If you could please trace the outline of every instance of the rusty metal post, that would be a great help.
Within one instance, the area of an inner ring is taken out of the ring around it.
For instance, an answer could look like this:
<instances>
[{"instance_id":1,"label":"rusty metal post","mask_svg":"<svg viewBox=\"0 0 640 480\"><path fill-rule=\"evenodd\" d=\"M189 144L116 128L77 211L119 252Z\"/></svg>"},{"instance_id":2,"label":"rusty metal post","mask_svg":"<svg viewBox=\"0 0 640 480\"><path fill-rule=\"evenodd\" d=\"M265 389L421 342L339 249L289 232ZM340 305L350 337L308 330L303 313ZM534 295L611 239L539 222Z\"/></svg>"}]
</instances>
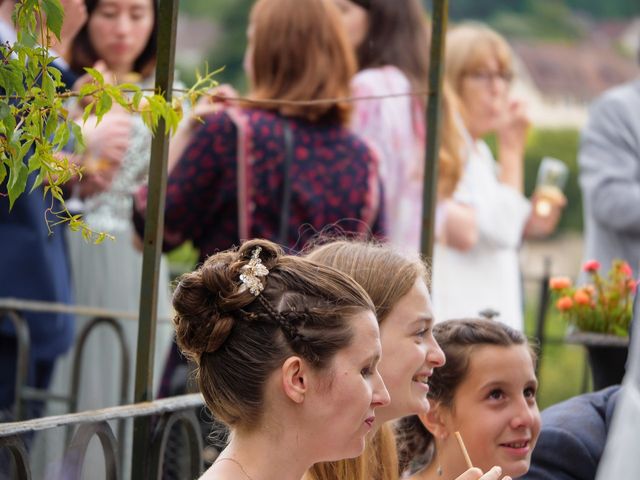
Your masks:
<instances>
[{"instance_id":1,"label":"rusty metal post","mask_svg":"<svg viewBox=\"0 0 640 480\"><path fill-rule=\"evenodd\" d=\"M427 128L425 158L421 239L421 252L424 258L432 261L433 253L435 213L437 198L438 168L441 108L444 58L445 36L448 20L448 0L434 0L433 9L429 74L429 90L427 108Z\"/></svg>"},{"instance_id":2,"label":"rusty metal post","mask_svg":"<svg viewBox=\"0 0 640 480\"><path fill-rule=\"evenodd\" d=\"M152 400L153 394L152 390L153 366L157 316L158 277L163 235L165 198L167 178L168 140L165 130L165 122L160 119L152 144L149 171L149 184L147 212L144 236L142 279L140 302L134 401L138 403ZM160 0L158 11L158 41L156 75L156 92L161 92L170 103L172 94L178 5L178 0ZM133 451L131 479L142 480L147 478L147 457L150 440L151 417L139 417L134 420Z\"/></svg>"}]
</instances>

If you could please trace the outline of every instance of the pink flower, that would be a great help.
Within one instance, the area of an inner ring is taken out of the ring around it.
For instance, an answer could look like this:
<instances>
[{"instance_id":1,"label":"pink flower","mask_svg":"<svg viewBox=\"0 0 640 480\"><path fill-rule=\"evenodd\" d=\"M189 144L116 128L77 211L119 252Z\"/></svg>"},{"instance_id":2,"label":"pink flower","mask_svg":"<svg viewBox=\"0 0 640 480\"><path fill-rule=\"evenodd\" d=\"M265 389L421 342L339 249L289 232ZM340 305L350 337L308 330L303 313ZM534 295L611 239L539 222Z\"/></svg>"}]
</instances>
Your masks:
<instances>
[{"instance_id":1,"label":"pink flower","mask_svg":"<svg viewBox=\"0 0 640 480\"><path fill-rule=\"evenodd\" d=\"M600 268L600 263L596 260L591 260L586 262L585 262L583 266L583 271L592 273L598 271Z\"/></svg>"},{"instance_id":2,"label":"pink flower","mask_svg":"<svg viewBox=\"0 0 640 480\"><path fill-rule=\"evenodd\" d=\"M627 286L632 294L635 294L637 289L638 283L633 279L629 279L627 283Z\"/></svg>"},{"instance_id":3,"label":"pink flower","mask_svg":"<svg viewBox=\"0 0 640 480\"><path fill-rule=\"evenodd\" d=\"M571 287L571 281L569 277L552 277L549 282L549 287L553 290L560 290Z\"/></svg>"},{"instance_id":4,"label":"pink flower","mask_svg":"<svg viewBox=\"0 0 640 480\"><path fill-rule=\"evenodd\" d=\"M629 264L626 262L622 262L619 268L622 273L627 277L632 277L633 275L633 271Z\"/></svg>"}]
</instances>

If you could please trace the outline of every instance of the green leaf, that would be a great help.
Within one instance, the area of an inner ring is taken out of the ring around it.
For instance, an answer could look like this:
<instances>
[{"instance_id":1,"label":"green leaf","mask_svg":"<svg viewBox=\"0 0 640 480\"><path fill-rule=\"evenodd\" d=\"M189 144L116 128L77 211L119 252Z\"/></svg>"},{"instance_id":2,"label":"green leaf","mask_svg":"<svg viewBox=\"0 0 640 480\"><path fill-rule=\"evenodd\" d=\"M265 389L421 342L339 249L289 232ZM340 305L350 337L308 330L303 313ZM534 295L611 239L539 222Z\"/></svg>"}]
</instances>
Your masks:
<instances>
[{"instance_id":1,"label":"green leaf","mask_svg":"<svg viewBox=\"0 0 640 480\"><path fill-rule=\"evenodd\" d=\"M10 205L9 207L11 210L17 198L24 192L28 176L28 169L21 160L13 165L9 172L7 187Z\"/></svg>"},{"instance_id":2,"label":"green leaf","mask_svg":"<svg viewBox=\"0 0 640 480\"><path fill-rule=\"evenodd\" d=\"M112 99L108 94L103 94L99 99L96 105L96 115L99 119L106 113L111 109L112 103Z\"/></svg>"},{"instance_id":3,"label":"green leaf","mask_svg":"<svg viewBox=\"0 0 640 480\"><path fill-rule=\"evenodd\" d=\"M95 69L90 67L86 67L85 70L100 86L103 86L105 82L102 73Z\"/></svg>"},{"instance_id":4,"label":"green leaf","mask_svg":"<svg viewBox=\"0 0 640 480\"><path fill-rule=\"evenodd\" d=\"M4 120L5 118L11 114L11 109L9 105L6 101L5 102L4 100L0 102L0 120Z\"/></svg>"},{"instance_id":5,"label":"green leaf","mask_svg":"<svg viewBox=\"0 0 640 480\"><path fill-rule=\"evenodd\" d=\"M64 16L64 12L59 0L42 0L42 7L46 15L46 23L48 28L54 33L56 37L60 40L61 29L63 22Z\"/></svg>"},{"instance_id":6,"label":"green leaf","mask_svg":"<svg viewBox=\"0 0 640 480\"><path fill-rule=\"evenodd\" d=\"M38 174L30 190L30 194L38 188L43 182L45 176L45 172L41 170Z\"/></svg>"},{"instance_id":7,"label":"green leaf","mask_svg":"<svg viewBox=\"0 0 640 480\"><path fill-rule=\"evenodd\" d=\"M6 166L4 162L0 162L0 184L2 184L3 183L5 179L7 174L7 170Z\"/></svg>"}]
</instances>

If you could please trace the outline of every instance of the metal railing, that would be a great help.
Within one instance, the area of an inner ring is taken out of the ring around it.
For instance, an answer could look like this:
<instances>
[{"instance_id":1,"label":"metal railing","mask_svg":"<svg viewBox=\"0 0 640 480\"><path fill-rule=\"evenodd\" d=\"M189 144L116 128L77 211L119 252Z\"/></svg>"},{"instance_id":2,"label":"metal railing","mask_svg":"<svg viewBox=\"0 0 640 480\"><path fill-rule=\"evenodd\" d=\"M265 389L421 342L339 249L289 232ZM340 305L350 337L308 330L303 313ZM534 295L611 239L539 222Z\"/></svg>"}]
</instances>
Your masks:
<instances>
[{"instance_id":1,"label":"metal railing","mask_svg":"<svg viewBox=\"0 0 640 480\"><path fill-rule=\"evenodd\" d=\"M120 365L118 395L118 405L126 405L129 401L129 386L132 355L127 345L121 321L139 321L135 313L80 306L74 306L45 302L5 298L0 300L0 318L8 318L15 330L17 343L17 354L13 419L17 422L26 418L26 402L33 400L45 402L54 402L65 405L70 414L78 411L81 378L83 370L83 357L87 343L98 327L105 327L114 332L119 349ZM78 335L71 363L71 376L67 395L56 394L49 391L35 388L28 385L28 372L31 344L29 326L24 316L24 312L55 313L66 313L89 318L89 322L83 326ZM117 429L119 438L124 438L125 430L125 420L119 420ZM66 445L71 443L72 429L68 428L66 436ZM117 453L121 464L124 457L124 449L120 448ZM107 441L106 433L100 435L101 441ZM169 322L169 318L160 318L160 322Z\"/></svg>"},{"instance_id":2,"label":"metal railing","mask_svg":"<svg viewBox=\"0 0 640 480\"><path fill-rule=\"evenodd\" d=\"M104 456L107 480L116 480L121 478L118 442L108 422L114 420L121 421L132 418L147 418L153 429L150 442L146 449L144 462L148 470L148 479L161 479L167 443L170 433L175 426L180 425L187 434L188 460L188 470L184 478L196 478L201 474L203 464L202 457L203 445L199 422L194 413L195 409L204 405L200 394L191 394L154 401L58 416L53 416L20 422L0 424L0 450L7 448L14 461L11 477L20 480L28 480L32 478L28 451L22 437L26 434L59 427L77 427L57 470L47 472L47 478L65 480L76 480L81 478L83 464L90 441L95 435L99 440Z\"/></svg>"}]
</instances>

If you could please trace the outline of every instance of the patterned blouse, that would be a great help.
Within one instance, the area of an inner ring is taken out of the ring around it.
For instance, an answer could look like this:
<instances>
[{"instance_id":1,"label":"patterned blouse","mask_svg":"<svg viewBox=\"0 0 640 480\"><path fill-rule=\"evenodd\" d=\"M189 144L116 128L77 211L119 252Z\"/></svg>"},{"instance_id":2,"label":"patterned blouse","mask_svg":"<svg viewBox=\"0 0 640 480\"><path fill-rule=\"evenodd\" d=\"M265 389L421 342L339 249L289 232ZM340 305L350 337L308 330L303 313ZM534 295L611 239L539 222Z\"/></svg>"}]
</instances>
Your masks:
<instances>
[{"instance_id":1,"label":"patterned blouse","mask_svg":"<svg viewBox=\"0 0 640 480\"><path fill-rule=\"evenodd\" d=\"M288 121L293 135L293 155L290 173L292 179L290 213L286 244L293 249L300 249L318 232L333 228L343 231L380 236L383 232L380 185L376 159L367 146L346 128L336 124L319 124L297 118L285 117L273 112L260 109L232 108L205 117L203 124L194 131L191 141L169 176L167 188L165 214L164 249L169 250L190 239L199 250L201 258L240 243L240 218L247 218L247 238L277 238L280 223L285 153L283 126ZM138 191L135 199L134 222L139 233L143 233L147 186ZM239 212L238 204L246 205L245 212ZM238 171L244 172L239 181Z\"/></svg>"}]
</instances>

